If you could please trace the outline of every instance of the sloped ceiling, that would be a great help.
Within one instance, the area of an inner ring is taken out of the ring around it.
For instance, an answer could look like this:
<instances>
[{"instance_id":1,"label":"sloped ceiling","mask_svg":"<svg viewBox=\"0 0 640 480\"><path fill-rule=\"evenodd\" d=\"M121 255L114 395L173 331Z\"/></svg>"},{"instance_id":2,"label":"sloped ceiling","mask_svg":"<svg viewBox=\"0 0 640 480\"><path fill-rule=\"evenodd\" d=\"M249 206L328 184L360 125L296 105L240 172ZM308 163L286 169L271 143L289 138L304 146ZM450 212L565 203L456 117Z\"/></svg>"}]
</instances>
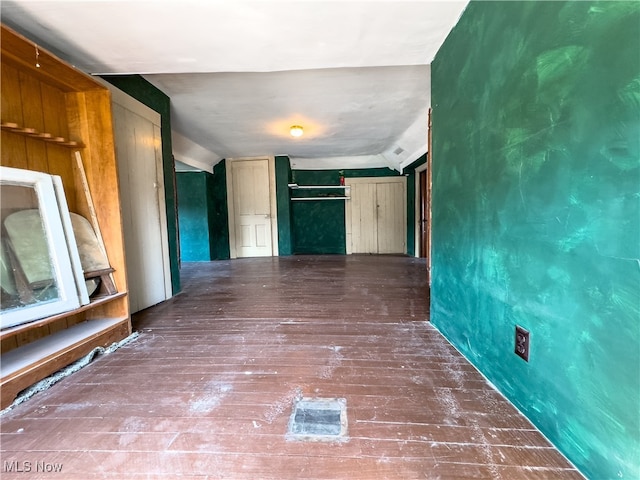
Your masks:
<instances>
[{"instance_id":1,"label":"sloped ceiling","mask_svg":"<svg viewBox=\"0 0 640 480\"><path fill-rule=\"evenodd\" d=\"M75 1L1 1L2 21L90 74L141 74L171 98L174 154L179 161L208 170L221 159L263 155L289 155L295 168L350 168L388 166L400 169L426 152L427 111L430 105L430 62L468 2L399 1L185 1L181 0ZM290 125L301 124L305 130L303 137L295 139L288 134Z\"/></svg>"}]
</instances>

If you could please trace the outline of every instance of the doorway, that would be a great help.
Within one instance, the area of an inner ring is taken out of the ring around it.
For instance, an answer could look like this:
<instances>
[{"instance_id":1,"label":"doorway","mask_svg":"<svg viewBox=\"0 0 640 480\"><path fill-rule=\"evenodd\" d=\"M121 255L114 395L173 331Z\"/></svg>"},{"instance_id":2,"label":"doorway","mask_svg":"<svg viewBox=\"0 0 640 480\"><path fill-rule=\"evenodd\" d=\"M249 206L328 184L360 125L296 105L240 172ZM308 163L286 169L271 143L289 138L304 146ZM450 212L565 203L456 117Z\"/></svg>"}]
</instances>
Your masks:
<instances>
[{"instance_id":1,"label":"doorway","mask_svg":"<svg viewBox=\"0 0 640 480\"><path fill-rule=\"evenodd\" d=\"M236 159L227 159L227 188L229 215L229 228L230 254L231 258L271 256L278 256L277 237L277 222L275 204L275 160L271 157L266 158Z\"/></svg>"},{"instance_id":2,"label":"doorway","mask_svg":"<svg viewBox=\"0 0 640 480\"><path fill-rule=\"evenodd\" d=\"M419 206L418 213L418 228L419 241L418 256L421 258L427 258L429 250L429 206L428 183L428 178L427 169L418 172L419 193L418 202Z\"/></svg>"}]
</instances>

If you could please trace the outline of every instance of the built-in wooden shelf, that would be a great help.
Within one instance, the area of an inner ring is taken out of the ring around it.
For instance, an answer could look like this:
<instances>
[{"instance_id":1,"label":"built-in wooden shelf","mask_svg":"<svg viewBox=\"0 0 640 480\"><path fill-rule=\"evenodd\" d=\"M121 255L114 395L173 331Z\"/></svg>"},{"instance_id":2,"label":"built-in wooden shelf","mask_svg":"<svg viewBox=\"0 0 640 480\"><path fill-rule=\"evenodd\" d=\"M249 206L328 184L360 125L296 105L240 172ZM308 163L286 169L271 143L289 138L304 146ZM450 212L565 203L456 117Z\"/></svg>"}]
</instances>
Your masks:
<instances>
[{"instance_id":1,"label":"built-in wooden shelf","mask_svg":"<svg viewBox=\"0 0 640 480\"><path fill-rule=\"evenodd\" d=\"M3 380L7 380L30 365L48 359L52 356L61 354L69 350L79 343L90 341L92 337L98 335L129 319L124 318L108 318L86 321L34 341L18 349L15 349L1 355L0 374Z\"/></svg>"},{"instance_id":2,"label":"built-in wooden shelf","mask_svg":"<svg viewBox=\"0 0 640 480\"><path fill-rule=\"evenodd\" d=\"M21 391L40 380L88 354L98 347L105 347L127 336L130 331L130 321L128 315L120 318L101 318L83 322L34 341L17 349L12 350L0 356L0 389L2 393L2 409L7 408L13 400Z\"/></svg>"},{"instance_id":3,"label":"built-in wooden shelf","mask_svg":"<svg viewBox=\"0 0 640 480\"><path fill-rule=\"evenodd\" d=\"M53 134L45 132L40 132L33 128L21 126L16 123L8 122L0 122L0 128L3 130L29 137L39 139L51 143L70 148L85 148L82 143L66 139L64 137L54 136Z\"/></svg>"},{"instance_id":4,"label":"built-in wooden shelf","mask_svg":"<svg viewBox=\"0 0 640 480\"><path fill-rule=\"evenodd\" d=\"M49 324L61 319L77 314L81 312L88 311L97 307L119 299L124 297L128 294L125 292L121 292L112 295L96 297L88 304L80 307L76 309L51 316L5 329L0 332L0 340Z\"/></svg>"},{"instance_id":5,"label":"built-in wooden shelf","mask_svg":"<svg viewBox=\"0 0 640 480\"><path fill-rule=\"evenodd\" d=\"M79 359L97 347L110 345L127 337L131 332L120 201L118 193L118 179L114 143L110 92L102 83L75 68L4 25L0 25L0 59L2 75L0 125L3 154L0 159L0 166L37 171L60 177L64 187L65 197L69 210L91 220L94 230L99 231L114 282L118 287L118 293L109 294L104 282L99 293L88 304L73 310L0 330L0 409L8 407L21 390ZM80 161L73 162L73 152L83 149ZM40 54L38 66L31 60L36 49Z\"/></svg>"}]
</instances>

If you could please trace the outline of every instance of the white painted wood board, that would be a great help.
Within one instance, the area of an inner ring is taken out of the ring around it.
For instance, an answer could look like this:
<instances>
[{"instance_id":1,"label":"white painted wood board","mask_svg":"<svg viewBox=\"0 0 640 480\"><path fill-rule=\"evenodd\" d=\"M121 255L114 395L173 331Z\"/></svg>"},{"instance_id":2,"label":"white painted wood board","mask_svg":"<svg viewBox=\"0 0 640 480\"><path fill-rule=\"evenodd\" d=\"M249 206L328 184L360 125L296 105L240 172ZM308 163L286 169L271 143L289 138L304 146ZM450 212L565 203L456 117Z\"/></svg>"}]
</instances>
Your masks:
<instances>
[{"instance_id":1,"label":"white painted wood board","mask_svg":"<svg viewBox=\"0 0 640 480\"><path fill-rule=\"evenodd\" d=\"M123 318L105 318L83 322L66 329L57 332L10 351L1 355L0 360L0 378L4 379L17 372L28 368L32 365L40 364L46 359L55 355L59 355L76 344L83 342L89 338L111 328L121 322Z\"/></svg>"}]
</instances>

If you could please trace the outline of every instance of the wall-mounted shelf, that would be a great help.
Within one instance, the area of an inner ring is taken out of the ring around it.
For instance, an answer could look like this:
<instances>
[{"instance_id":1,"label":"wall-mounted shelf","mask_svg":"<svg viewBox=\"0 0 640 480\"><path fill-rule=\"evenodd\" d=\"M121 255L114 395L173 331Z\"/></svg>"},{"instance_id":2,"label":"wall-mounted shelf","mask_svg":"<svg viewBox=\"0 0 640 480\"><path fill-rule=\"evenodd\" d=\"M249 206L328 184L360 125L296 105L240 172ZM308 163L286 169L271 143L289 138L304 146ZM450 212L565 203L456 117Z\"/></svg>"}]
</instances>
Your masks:
<instances>
[{"instance_id":1,"label":"wall-mounted shelf","mask_svg":"<svg viewBox=\"0 0 640 480\"><path fill-rule=\"evenodd\" d=\"M348 196L328 196L324 197L291 197L291 201L311 201L332 200L348 200L352 197Z\"/></svg>"},{"instance_id":2,"label":"wall-mounted shelf","mask_svg":"<svg viewBox=\"0 0 640 480\"><path fill-rule=\"evenodd\" d=\"M350 189L350 186L344 185L299 185L295 183L290 183L292 184L288 184L289 188L294 189L342 189L346 190Z\"/></svg>"},{"instance_id":3,"label":"wall-mounted shelf","mask_svg":"<svg viewBox=\"0 0 640 480\"><path fill-rule=\"evenodd\" d=\"M42 140L51 143L70 148L82 148L85 146L79 142L66 139L63 137L55 136L50 133L37 131L36 128L24 127L12 122L1 122L0 127L2 130Z\"/></svg>"},{"instance_id":4,"label":"wall-mounted shelf","mask_svg":"<svg viewBox=\"0 0 640 480\"><path fill-rule=\"evenodd\" d=\"M293 196L289 199L292 201L306 201L329 200L350 200L350 186L342 185L299 185L295 183L287 184L291 190L323 190L327 189L340 190L344 190L344 195L329 195L317 196L297 197Z\"/></svg>"},{"instance_id":5,"label":"wall-mounted shelf","mask_svg":"<svg viewBox=\"0 0 640 480\"><path fill-rule=\"evenodd\" d=\"M89 311L97 307L122 298L128 295L124 292L120 292L112 295L104 295L92 298L90 303L72 311L62 313L42 319L37 320L12 327L4 329L0 332L0 340L40 327L50 324L56 321L85 311Z\"/></svg>"}]
</instances>

